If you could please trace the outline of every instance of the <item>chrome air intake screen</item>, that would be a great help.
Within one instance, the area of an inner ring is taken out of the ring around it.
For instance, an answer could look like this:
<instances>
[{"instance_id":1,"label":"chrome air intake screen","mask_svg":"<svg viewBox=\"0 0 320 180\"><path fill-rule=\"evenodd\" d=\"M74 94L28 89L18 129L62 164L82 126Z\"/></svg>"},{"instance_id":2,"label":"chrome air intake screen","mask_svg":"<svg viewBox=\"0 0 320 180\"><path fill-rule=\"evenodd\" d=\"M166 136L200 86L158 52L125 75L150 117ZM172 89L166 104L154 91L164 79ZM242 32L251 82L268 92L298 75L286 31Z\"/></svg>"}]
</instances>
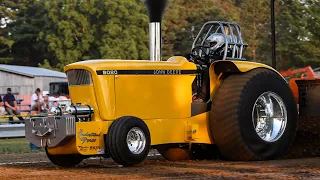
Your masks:
<instances>
[{"instance_id":1,"label":"chrome air intake screen","mask_svg":"<svg viewBox=\"0 0 320 180\"><path fill-rule=\"evenodd\" d=\"M92 80L90 72L86 70L78 69L72 69L74 70L69 70L66 72L69 84L69 86L83 85L87 85L92 84Z\"/></svg>"}]
</instances>

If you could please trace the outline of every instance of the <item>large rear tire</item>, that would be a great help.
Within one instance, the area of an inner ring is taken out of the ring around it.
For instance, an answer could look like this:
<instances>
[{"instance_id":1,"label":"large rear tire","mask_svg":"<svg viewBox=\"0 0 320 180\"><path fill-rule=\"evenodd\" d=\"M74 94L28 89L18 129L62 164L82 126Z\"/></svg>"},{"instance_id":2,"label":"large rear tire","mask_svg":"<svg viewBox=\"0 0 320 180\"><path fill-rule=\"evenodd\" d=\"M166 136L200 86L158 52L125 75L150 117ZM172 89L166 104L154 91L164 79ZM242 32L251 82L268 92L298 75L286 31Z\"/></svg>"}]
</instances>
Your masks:
<instances>
[{"instance_id":1,"label":"large rear tire","mask_svg":"<svg viewBox=\"0 0 320 180\"><path fill-rule=\"evenodd\" d=\"M237 74L228 76L222 83L214 95L210 115L210 121L209 125L212 138L226 158L230 160L261 160L276 159L284 156L292 145L295 137L297 118L297 108L293 94L285 80L279 75L271 70L259 68L245 73Z\"/></svg>"},{"instance_id":2,"label":"large rear tire","mask_svg":"<svg viewBox=\"0 0 320 180\"><path fill-rule=\"evenodd\" d=\"M107 150L112 159L116 162L122 165L127 166L132 166L140 164L147 156L149 152L151 144L150 132L147 126L144 121L136 117L129 116L125 116L118 119L113 122L110 127L106 137L106 142Z\"/></svg>"}]
</instances>

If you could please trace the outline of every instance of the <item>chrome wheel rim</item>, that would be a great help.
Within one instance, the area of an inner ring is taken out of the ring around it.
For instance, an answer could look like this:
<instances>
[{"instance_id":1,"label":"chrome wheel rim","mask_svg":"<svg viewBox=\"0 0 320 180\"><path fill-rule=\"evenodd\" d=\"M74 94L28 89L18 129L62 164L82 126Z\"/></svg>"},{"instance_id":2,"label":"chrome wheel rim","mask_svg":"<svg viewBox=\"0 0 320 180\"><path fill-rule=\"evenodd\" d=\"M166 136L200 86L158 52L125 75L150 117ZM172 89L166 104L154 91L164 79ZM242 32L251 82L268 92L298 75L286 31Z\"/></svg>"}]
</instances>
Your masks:
<instances>
[{"instance_id":1,"label":"chrome wheel rim","mask_svg":"<svg viewBox=\"0 0 320 180\"><path fill-rule=\"evenodd\" d=\"M273 142L278 140L283 134L285 130L287 122L287 111L284 103L281 97L275 93L270 91L264 93L259 96L255 102L252 113L252 119L254 128L259 137L263 140L267 142Z\"/></svg>"},{"instance_id":2,"label":"chrome wheel rim","mask_svg":"<svg viewBox=\"0 0 320 180\"><path fill-rule=\"evenodd\" d=\"M140 128L136 127L130 129L127 135L126 142L127 140L127 145L131 153L136 154L140 154L145 148L146 143L146 139L144 134L142 130Z\"/></svg>"}]
</instances>

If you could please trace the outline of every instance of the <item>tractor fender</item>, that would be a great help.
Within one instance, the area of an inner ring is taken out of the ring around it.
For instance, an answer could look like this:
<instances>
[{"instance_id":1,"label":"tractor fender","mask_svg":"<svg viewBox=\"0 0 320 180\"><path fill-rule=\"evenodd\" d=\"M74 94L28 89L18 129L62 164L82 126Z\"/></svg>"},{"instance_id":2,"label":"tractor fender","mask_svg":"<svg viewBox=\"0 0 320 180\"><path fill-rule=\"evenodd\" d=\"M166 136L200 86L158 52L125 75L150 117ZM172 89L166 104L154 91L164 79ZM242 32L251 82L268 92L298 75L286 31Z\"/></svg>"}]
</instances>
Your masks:
<instances>
[{"instance_id":1,"label":"tractor fender","mask_svg":"<svg viewBox=\"0 0 320 180\"><path fill-rule=\"evenodd\" d=\"M254 69L259 68L266 68L272 70L284 79L282 75L277 71L273 68L265 64L255 62L245 61L224 60L223 60L213 62L210 66L210 70L214 70L212 71L217 75L219 75L221 73L242 73L247 72Z\"/></svg>"},{"instance_id":2,"label":"tractor fender","mask_svg":"<svg viewBox=\"0 0 320 180\"><path fill-rule=\"evenodd\" d=\"M257 68L264 68L269 69L278 74L285 81L286 81L282 75L277 71L273 68L267 65L260 63L252 62L248 61L244 61L224 60L214 61L210 66L209 70L210 82L210 97L212 101L215 92L222 82L221 75L226 74L240 73L244 73Z\"/></svg>"}]
</instances>

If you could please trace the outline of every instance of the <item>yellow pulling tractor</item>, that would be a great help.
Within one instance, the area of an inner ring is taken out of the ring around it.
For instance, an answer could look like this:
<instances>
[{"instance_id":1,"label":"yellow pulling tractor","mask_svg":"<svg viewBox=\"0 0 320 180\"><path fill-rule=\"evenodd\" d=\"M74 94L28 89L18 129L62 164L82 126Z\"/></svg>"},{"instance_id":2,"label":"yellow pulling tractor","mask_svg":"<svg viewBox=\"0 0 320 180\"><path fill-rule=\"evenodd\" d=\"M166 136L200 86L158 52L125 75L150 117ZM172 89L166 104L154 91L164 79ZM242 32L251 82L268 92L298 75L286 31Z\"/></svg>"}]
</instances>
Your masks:
<instances>
[{"instance_id":1,"label":"yellow pulling tractor","mask_svg":"<svg viewBox=\"0 0 320 180\"><path fill-rule=\"evenodd\" d=\"M266 65L258 63L245 61L243 53L247 46L242 40L240 28L236 23L215 21L211 21L204 24L193 43L191 53L186 56L174 56L165 61L161 61L161 20L167 1L146 0L150 22L149 26L150 34L150 60L90 60L78 62L68 65L64 69L68 79L69 89L72 105L63 109L55 108L51 109L52 116L41 118L33 118L27 121L25 125L26 137L30 142L40 147L44 147L48 157L54 164L65 167L75 166L80 163L83 159L94 156L110 157L116 162L125 166L132 166L142 163L151 149L157 149L164 158L171 161L178 160L206 158L215 155L217 149L225 159L246 161L253 160L265 160L279 158L286 154L293 142L295 137L297 118L297 107L293 94L285 80L277 71Z\"/></svg>"}]
</instances>

